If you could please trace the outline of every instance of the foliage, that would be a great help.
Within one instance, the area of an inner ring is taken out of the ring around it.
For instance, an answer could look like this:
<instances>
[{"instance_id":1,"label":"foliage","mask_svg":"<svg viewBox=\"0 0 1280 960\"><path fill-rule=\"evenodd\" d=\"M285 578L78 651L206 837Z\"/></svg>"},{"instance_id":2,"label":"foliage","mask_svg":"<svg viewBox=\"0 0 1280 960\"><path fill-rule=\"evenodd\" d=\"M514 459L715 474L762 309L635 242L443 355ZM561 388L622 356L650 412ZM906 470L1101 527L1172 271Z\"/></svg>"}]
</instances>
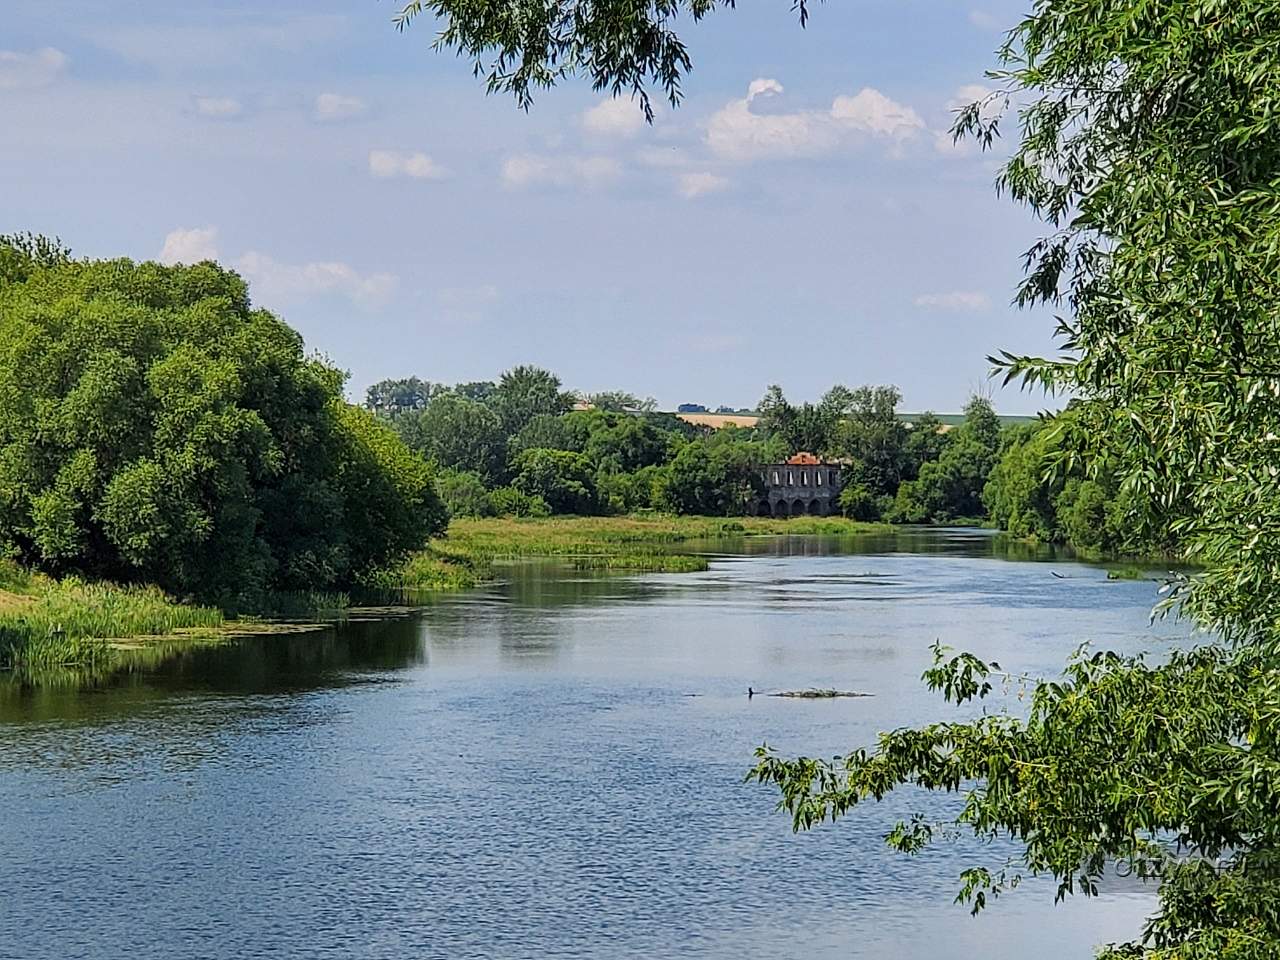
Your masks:
<instances>
[{"instance_id":1,"label":"foliage","mask_svg":"<svg viewBox=\"0 0 1280 960\"><path fill-rule=\"evenodd\" d=\"M775 785L801 828L907 783L966 794L957 825L982 837L1012 837L1022 852L1010 874L974 867L961 890L978 908L1020 870L1053 875L1061 893L1092 892L1107 863L1121 857L1159 866L1161 899L1139 942L1108 948L1105 957L1256 960L1280 956L1279 680L1280 624L1280 386L1277 336L1280 132L1277 10L1269 0L1192 0L1180 3L1038 1L1001 50L1000 92L960 114L958 129L988 143L997 134L1002 104L1017 102L1021 143L1000 174L999 187L1045 222L1049 233L1029 250L1019 301L1055 309L1063 354L1052 360L1001 354L1008 377L1074 395L1073 413L1049 458L1051 471L1067 479L1054 507L1073 539L1108 531L1111 504L1127 517L1128 536L1147 543L1174 538L1202 572L1176 580L1165 604L1213 631L1218 639L1153 664L1104 653L1081 655L1059 681L1033 683L1028 718L997 711L974 721L895 732L835 763L762 755L754 775ZM941 659L928 680L955 701L983 693L995 665ZM891 833L891 842L914 851L943 833L919 819Z\"/></svg>"},{"instance_id":2,"label":"foliage","mask_svg":"<svg viewBox=\"0 0 1280 960\"><path fill-rule=\"evenodd\" d=\"M862 483L854 483L845 486L841 491L838 501L841 512L844 516L854 520L873 521L881 519L884 508L880 498L875 495L869 487Z\"/></svg>"},{"instance_id":3,"label":"foliage","mask_svg":"<svg viewBox=\"0 0 1280 960\"><path fill-rule=\"evenodd\" d=\"M741 516L749 513L749 507L764 495L764 483L758 465L770 461L761 444L738 439L738 430L724 429L705 439L694 440L681 447L669 466L663 498L667 507L677 513L726 516Z\"/></svg>"},{"instance_id":4,"label":"foliage","mask_svg":"<svg viewBox=\"0 0 1280 960\"><path fill-rule=\"evenodd\" d=\"M44 571L157 584L170 591L225 601L272 589L325 589L345 583L419 545L446 523L427 466L372 417L342 402L342 374L320 361L305 358L300 337L273 315L251 307L241 278L208 262L189 267L115 261L76 261L40 248L0 243L7 268L0 286L0 550Z\"/></svg>"},{"instance_id":5,"label":"foliage","mask_svg":"<svg viewBox=\"0 0 1280 960\"><path fill-rule=\"evenodd\" d=\"M594 511L596 504L596 495L593 473L589 462L583 455L565 451L534 448L523 452L512 463L514 475L512 486L526 496L542 498L554 513L588 514Z\"/></svg>"},{"instance_id":6,"label":"foliage","mask_svg":"<svg viewBox=\"0 0 1280 960\"><path fill-rule=\"evenodd\" d=\"M532 366L518 366L502 374L495 390L485 401L496 413L507 436L516 435L535 417L542 415L559 415L567 412L572 408L574 400L572 394L562 391L560 379L548 371Z\"/></svg>"},{"instance_id":7,"label":"foliage","mask_svg":"<svg viewBox=\"0 0 1280 960\"><path fill-rule=\"evenodd\" d=\"M417 376L404 379L381 381L367 388L365 406L374 411L391 417L422 410L435 397L447 389L440 385L421 380Z\"/></svg>"},{"instance_id":8,"label":"foliage","mask_svg":"<svg viewBox=\"0 0 1280 960\"><path fill-rule=\"evenodd\" d=\"M435 397L421 410L393 421L406 443L442 469L474 472L490 483L502 477L506 466L506 434L501 417L485 403L477 402L450 392Z\"/></svg>"},{"instance_id":9,"label":"foliage","mask_svg":"<svg viewBox=\"0 0 1280 960\"><path fill-rule=\"evenodd\" d=\"M488 489L480 475L470 471L452 471L447 470L436 473L436 487L442 501L451 517L481 517L490 515L493 510Z\"/></svg>"},{"instance_id":10,"label":"foliage","mask_svg":"<svg viewBox=\"0 0 1280 960\"><path fill-rule=\"evenodd\" d=\"M498 517L533 518L547 517L551 515L551 506L539 495L530 495L512 485L495 489L489 496L490 510Z\"/></svg>"},{"instance_id":11,"label":"foliage","mask_svg":"<svg viewBox=\"0 0 1280 960\"><path fill-rule=\"evenodd\" d=\"M901 393L893 386L864 386L852 391L837 387L824 398L824 403L838 419L834 447L839 455L853 461L846 473L846 483L864 487L874 496L894 495L903 479L915 476L919 466L909 463L906 446L910 431L897 415L897 407L901 400Z\"/></svg>"},{"instance_id":12,"label":"foliage","mask_svg":"<svg viewBox=\"0 0 1280 960\"><path fill-rule=\"evenodd\" d=\"M898 489L890 516L896 521L913 523L946 522L960 518L981 517L985 512L982 497L983 489L996 462L1000 444L1000 424L987 399L974 396L966 406L964 423L947 434L938 459L921 464L916 479L903 482Z\"/></svg>"},{"instance_id":13,"label":"foliage","mask_svg":"<svg viewBox=\"0 0 1280 960\"><path fill-rule=\"evenodd\" d=\"M595 409L607 412L620 413L649 413L655 411L657 406L657 401L651 397L642 399L626 391L605 391L587 395L586 399Z\"/></svg>"}]
</instances>

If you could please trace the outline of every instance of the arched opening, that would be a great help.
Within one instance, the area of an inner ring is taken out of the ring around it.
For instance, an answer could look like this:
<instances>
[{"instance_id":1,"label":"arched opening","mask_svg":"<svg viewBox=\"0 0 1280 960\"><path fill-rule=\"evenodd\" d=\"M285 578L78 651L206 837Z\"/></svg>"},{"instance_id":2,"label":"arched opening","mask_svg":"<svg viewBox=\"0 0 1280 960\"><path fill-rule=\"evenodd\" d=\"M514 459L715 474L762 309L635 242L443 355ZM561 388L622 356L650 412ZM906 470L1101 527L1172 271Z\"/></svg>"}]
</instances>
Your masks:
<instances>
[{"instance_id":1,"label":"arched opening","mask_svg":"<svg viewBox=\"0 0 1280 960\"><path fill-rule=\"evenodd\" d=\"M775 518L786 518L789 514L789 508L787 502L783 500L779 500L773 504L772 513Z\"/></svg>"},{"instance_id":2,"label":"arched opening","mask_svg":"<svg viewBox=\"0 0 1280 960\"><path fill-rule=\"evenodd\" d=\"M770 517L772 513L771 505L767 499L756 502L754 511L755 515L762 517Z\"/></svg>"},{"instance_id":3,"label":"arched opening","mask_svg":"<svg viewBox=\"0 0 1280 960\"><path fill-rule=\"evenodd\" d=\"M808 513L812 516L821 516L825 514L824 505L824 501L817 498L815 498L808 503Z\"/></svg>"},{"instance_id":4,"label":"arched opening","mask_svg":"<svg viewBox=\"0 0 1280 960\"><path fill-rule=\"evenodd\" d=\"M792 516L803 516L805 513L805 504L803 500L796 499L792 504L791 512Z\"/></svg>"}]
</instances>

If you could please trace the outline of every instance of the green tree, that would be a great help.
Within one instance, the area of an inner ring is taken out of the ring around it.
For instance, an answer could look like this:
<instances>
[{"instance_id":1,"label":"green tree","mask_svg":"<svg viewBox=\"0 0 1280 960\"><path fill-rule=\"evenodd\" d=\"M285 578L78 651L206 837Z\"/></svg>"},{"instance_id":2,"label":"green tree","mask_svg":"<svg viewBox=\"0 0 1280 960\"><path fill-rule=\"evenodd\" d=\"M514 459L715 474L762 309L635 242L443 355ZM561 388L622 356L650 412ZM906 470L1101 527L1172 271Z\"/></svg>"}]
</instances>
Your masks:
<instances>
[{"instance_id":1,"label":"green tree","mask_svg":"<svg viewBox=\"0 0 1280 960\"><path fill-rule=\"evenodd\" d=\"M904 444L905 466L904 478L913 479L917 476L923 464L939 458L945 445L945 429L940 419L930 410L913 418L909 432Z\"/></svg>"},{"instance_id":2,"label":"green tree","mask_svg":"<svg viewBox=\"0 0 1280 960\"><path fill-rule=\"evenodd\" d=\"M909 431L897 415L897 406L901 400L901 393L893 386L864 386L852 391L840 387L845 393L838 408L828 399L822 404L833 409L828 415L836 433L835 447L841 455L852 460L852 465L846 472L848 485L865 487L874 497L894 495L909 469L906 448Z\"/></svg>"},{"instance_id":3,"label":"green tree","mask_svg":"<svg viewBox=\"0 0 1280 960\"><path fill-rule=\"evenodd\" d=\"M534 416L508 442L509 456L513 459L524 450L536 448L568 450L574 452L583 452L590 434L590 422L577 414L560 415L543 413Z\"/></svg>"},{"instance_id":4,"label":"green tree","mask_svg":"<svg viewBox=\"0 0 1280 960\"><path fill-rule=\"evenodd\" d=\"M449 392L437 396L422 410L396 418L395 426L410 447L420 452L442 469L475 472L488 485L503 479L506 466L507 438L501 417L486 404L473 401Z\"/></svg>"},{"instance_id":5,"label":"green tree","mask_svg":"<svg viewBox=\"0 0 1280 960\"><path fill-rule=\"evenodd\" d=\"M436 488L443 503L452 517L479 517L488 516L492 511L488 490L480 474L470 471L441 470L436 475Z\"/></svg>"},{"instance_id":6,"label":"green tree","mask_svg":"<svg viewBox=\"0 0 1280 960\"><path fill-rule=\"evenodd\" d=\"M541 415L559 415L569 411L573 404L573 395L562 391L560 379L550 372L533 366L518 366L502 374L496 387L485 401L499 417L506 436L514 436L535 417Z\"/></svg>"},{"instance_id":7,"label":"green tree","mask_svg":"<svg viewBox=\"0 0 1280 960\"><path fill-rule=\"evenodd\" d=\"M241 278L210 263L181 268L126 261L76 261L48 244L0 242L0 523L0 550L44 570L156 583L174 592L219 600L247 599L269 588L327 588L346 585L421 544L447 522L425 461L409 452L390 429L342 400L343 374L305 356L299 335L266 311L252 310Z\"/></svg>"},{"instance_id":8,"label":"green tree","mask_svg":"<svg viewBox=\"0 0 1280 960\"><path fill-rule=\"evenodd\" d=\"M763 458L761 445L740 439L738 430L724 429L707 438L695 440L683 446L668 467L664 497L668 508L677 513L714 516L742 516L763 496L764 487L759 465L768 461Z\"/></svg>"},{"instance_id":9,"label":"green tree","mask_svg":"<svg viewBox=\"0 0 1280 960\"><path fill-rule=\"evenodd\" d=\"M1053 543L1062 538L1055 501L1062 490L1062 479L1049 476L1049 449L1053 434L1052 429L1040 424L1028 424L1009 430L996 463L983 490L983 500L992 521L1000 528L1015 536Z\"/></svg>"},{"instance_id":10,"label":"green tree","mask_svg":"<svg viewBox=\"0 0 1280 960\"><path fill-rule=\"evenodd\" d=\"M421 380L416 377L394 380L384 380L370 386L366 392L365 406L376 413L393 418L401 414L424 409L432 399L448 389L440 385Z\"/></svg>"},{"instance_id":11,"label":"green tree","mask_svg":"<svg viewBox=\"0 0 1280 960\"><path fill-rule=\"evenodd\" d=\"M512 465L514 476L511 486L529 497L539 497L556 513L590 514L596 510L597 502L593 472L589 462L583 455L567 451L534 448L524 451L516 457Z\"/></svg>"}]
</instances>

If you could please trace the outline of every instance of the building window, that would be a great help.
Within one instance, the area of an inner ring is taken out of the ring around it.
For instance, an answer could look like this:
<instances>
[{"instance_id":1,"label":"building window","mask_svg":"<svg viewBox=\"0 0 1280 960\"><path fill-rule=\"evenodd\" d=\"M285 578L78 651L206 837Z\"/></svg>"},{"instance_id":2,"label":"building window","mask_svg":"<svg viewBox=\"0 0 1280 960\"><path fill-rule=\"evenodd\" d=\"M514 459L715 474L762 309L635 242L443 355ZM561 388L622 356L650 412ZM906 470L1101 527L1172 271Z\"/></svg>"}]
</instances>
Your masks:
<instances>
[{"instance_id":1,"label":"building window","mask_svg":"<svg viewBox=\"0 0 1280 960\"><path fill-rule=\"evenodd\" d=\"M823 486L823 480L822 471L819 470L815 472L817 486Z\"/></svg>"},{"instance_id":2,"label":"building window","mask_svg":"<svg viewBox=\"0 0 1280 960\"><path fill-rule=\"evenodd\" d=\"M772 481L775 486L779 484L779 473L775 470L773 473L773 479Z\"/></svg>"},{"instance_id":3,"label":"building window","mask_svg":"<svg viewBox=\"0 0 1280 960\"><path fill-rule=\"evenodd\" d=\"M829 472L829 476L830 482L833 486L836 482L836 473L834 470Z\"/></svg>"},{"instance_id":4,"label":"building window","mask_svg":"<svg viewBox=\"0 0 1280 960\"><path fill-rule=\"evenodd\" d=\"M789 470L787 472L787 485L794 485L793 472Z\"/></svg>"},{"instance_id":5,"label":"building window","mask_svg":"<svg viewBox=\"0 0 1280 960\"><path fill-rule=\"evenodd\" d=\"M807 471L802 471L801 476L801 484L804 486L808 486L808 476L809 476Z\"/></svg>"}]
</instances>

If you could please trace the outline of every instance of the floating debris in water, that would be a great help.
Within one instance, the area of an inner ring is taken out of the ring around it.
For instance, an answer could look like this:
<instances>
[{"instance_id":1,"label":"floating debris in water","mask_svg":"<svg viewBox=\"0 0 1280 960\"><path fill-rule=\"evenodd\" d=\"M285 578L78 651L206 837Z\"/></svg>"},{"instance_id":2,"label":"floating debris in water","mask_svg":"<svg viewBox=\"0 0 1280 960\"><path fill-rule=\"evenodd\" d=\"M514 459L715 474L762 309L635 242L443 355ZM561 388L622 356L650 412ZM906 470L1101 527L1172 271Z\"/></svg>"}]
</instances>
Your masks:
<instances>
[{"instance_id":1,"label":"floating debris in water","mask_svg":"<svg viewBox=\"0 0 1280 960\"><path fill-rule=\"evenodd\" d=\"M773 692L767 693L749 688L748 693L749 699L757 694L773 697L804 699L821 699L870 697L875 695L869 693L852 691L845 691L833 689L811 689Z\"/></svg>"}]
</instances>

